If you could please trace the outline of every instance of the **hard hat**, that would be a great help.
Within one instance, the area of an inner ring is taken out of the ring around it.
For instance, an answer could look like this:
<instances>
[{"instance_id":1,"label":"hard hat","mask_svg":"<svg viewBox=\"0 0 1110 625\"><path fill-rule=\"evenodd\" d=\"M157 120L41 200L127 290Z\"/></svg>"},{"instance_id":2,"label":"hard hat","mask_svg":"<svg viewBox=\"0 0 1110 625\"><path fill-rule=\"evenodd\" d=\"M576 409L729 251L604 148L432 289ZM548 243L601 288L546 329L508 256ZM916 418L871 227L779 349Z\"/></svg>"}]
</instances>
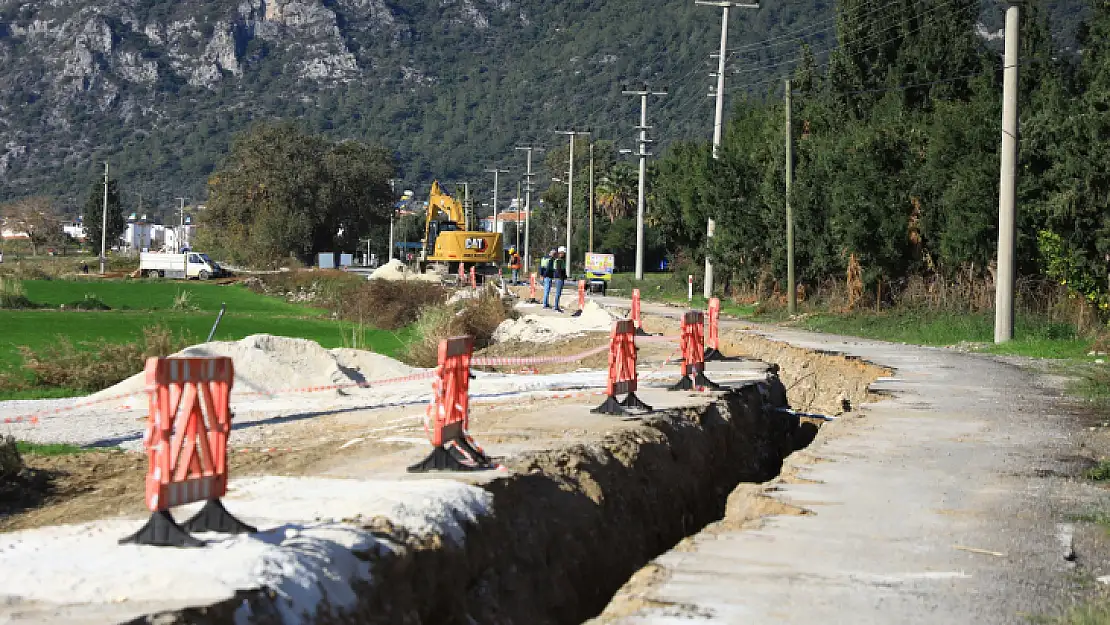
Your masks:
<instances>
[{"instance_id":1,"label":"hard hat","mask_svg":"<svg viewBox=\"0 0 1110 625\"><path fill-rule=\"evenodd\" d=\"M561 245L558 249L558 252L561 253L566 253L566 248L562 246Z\"/></svg>"},{"instance_id":2,"label":"hard hat","mask_svg":"<svg viewBox=\"0 0 1110 625\"><path fill-rule=\"evenodd\" d=\"M509 253L515 253L516 250L515 247L510 247Z\"/></svg>"}]
</instances>

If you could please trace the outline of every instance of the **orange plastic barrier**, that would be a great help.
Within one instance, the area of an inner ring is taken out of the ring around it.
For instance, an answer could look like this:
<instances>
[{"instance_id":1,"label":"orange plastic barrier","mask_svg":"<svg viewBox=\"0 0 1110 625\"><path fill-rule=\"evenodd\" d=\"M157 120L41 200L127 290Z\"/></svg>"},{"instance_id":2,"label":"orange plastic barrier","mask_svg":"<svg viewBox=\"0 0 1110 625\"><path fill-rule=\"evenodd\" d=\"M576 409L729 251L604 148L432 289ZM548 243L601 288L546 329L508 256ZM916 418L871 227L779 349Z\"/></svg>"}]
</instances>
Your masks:
<instances>
[{"instance_id":1,"label":"orange plastic barrier","mask_svg":"<svg viewBox=\"0 0 1110 625\"><path fill-rule=\"evenodd\" d=\"M464 264L460 262L458 266L458 286L461 287L466 284L466 274Z\"/></svg>"},{"instance_id":2,"label":"orange plastic barrier","mask_svg":"<svg viewBox=\"0 0 1110 625\"><path fill-rule=\"evenodd\" d=\"M716 361L725 360L725 358L719 350L719 331L720 309L720 302L719 298L710 298L708 306L708 313L706 321L706 348L704 358L705 361Z\"/></svg>"},{"instance_id":3,"label":"orange plastic barrier","mask_svg":"<svg viewBox=\"0 0 1110 625\"><path fill-rule=\"evenodd\" d=\"M528 302L533 304L538 303L537 294L537 290L538 286L537 281L537 273L531 273L530 276L529 294L529 298Z\"/></svg>"},{"instance_id":4,"label":"orange plastic barrier","mask_svg":"<svg viewBox=\"0 0 1110 625\"><path fill-rule=\"evenodd\" d=\"M577 293L578 301L577 311L571 315L577 317L582 316L586 301L586 280L579 280Z\"/></svg>"},{"instance_id":5,"label":"orange plastic barrier","mask_svg":"<svg viewBox=\"0 0 1110 625\"><path fill-rule=\"evenodd\" d=\"M470 278L471 288L477 288L477 280L475 267L471 266L469 274Z\"/></svg>"},{"instance_id":6,"label":"orange plastic barrier","mask_svg":"<svg viewBox=\"0 0 1110 625\"><path fill-rule=\"evenodd\" d=\"M705 368L704 356L705 352L704 341L704 313L697 311L689 311L683 315L681 337L682 366L683 378L670 390L682 390L707 389L720 390L720 386L706 378L704 374Z\"/></svg>"},{"instance_id":7,"label":"orange plastic barrier","mask_svg":"<svg viewBox=\"0 0 1110 625\"><path fill-rule=\"evenodd\" d=\"M491 460L470 436L468 432L470 367L473 353L473 337L457 337L443 340L439 344L437 376L433 384L433 398L427 409L427 418L430 426L433 451L426 459L408 468L408 472L424 472L434 470L473 470L493 468Z\"/></svg>"},{"instance_id":8,"label":"orange plastic barrier","mask_svg":"<svg viewBox=\"0 0 1110 625\"><path fill-rule=\"evenodd\" d=\"M152 358L147 361L145 372L149 396L149 418L146 446L150 463L146 483L146 502L153 515L143 528L119 542L159 546L203 546L203 542L193 537L190 532L250 533L257 531L231 516L219 500L227 491L228 477L227 450L231 423L230 394L234 378L234 368L230 357L212 358ZM205 500L205 507L183 525L178 525L169 512L169 508Z\"/></svg>"},{"instance_id":9,"label":"orange plastic barrier","mask_svg":"<svg viewBox=\"0 0 1110 625\"><path fill-rule=\"evenodd\" d=\"M620 415L627 414L627 408L635 408L651 412L652 407L646 404L634 394L638 390L637 355L635 343L636 328L631 320L616 321L611 332L607 394L607 399L598 407L591 411L595 413ZM622 402L616 399L617 394L628 394Z\"/></svg>"}]
</instances>

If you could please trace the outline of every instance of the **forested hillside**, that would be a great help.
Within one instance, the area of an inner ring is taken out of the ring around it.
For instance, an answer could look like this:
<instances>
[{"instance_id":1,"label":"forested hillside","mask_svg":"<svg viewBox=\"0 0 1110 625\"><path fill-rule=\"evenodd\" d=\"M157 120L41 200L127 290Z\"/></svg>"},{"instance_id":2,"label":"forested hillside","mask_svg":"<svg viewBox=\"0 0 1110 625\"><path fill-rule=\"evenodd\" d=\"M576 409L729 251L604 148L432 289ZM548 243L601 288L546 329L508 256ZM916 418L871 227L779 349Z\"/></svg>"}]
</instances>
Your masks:
<instances>
[{"instance_id":1,"label":"forested hillside","mask_svg":"<svg viewBox=\"0 0 1110 625\"><path fill-rule=\"evenodd\" d=\"M639 102L620 94L622 85L648 81L671 92L651 106L652 134L665 145L676 139L708 136L712 113L709 90L720 25L720 10L694 6L692 0L325 0L49 0L42 2L0 0L0 200L35 194L53 194L71 208L80 202L108 159L119 176L125 204L133 207L140 193L148 205L172 205L177 195L204 200L206 179L229 150L231 136L263 118L282 117L300 121L307 131L379 144L395 153L404 183L413 187L433 178L482 180L481 170L493 163L521 166L512 146L525 141L554 144L553 128L590 126L597 137L630 148ZM818 66L826 62L836 42L833 0L765 1L762 9L735 9L730 40L729 96L768 91L801 60L801 45L810 44ZM1054 18L1053 34L1064 47L1069 46L1085 1L1048 2ZM990 0L981 5L984 38L999 27L999 12ZM945 0L937 0L937 13L948 11Z\"/></svg>"}]
</instances>

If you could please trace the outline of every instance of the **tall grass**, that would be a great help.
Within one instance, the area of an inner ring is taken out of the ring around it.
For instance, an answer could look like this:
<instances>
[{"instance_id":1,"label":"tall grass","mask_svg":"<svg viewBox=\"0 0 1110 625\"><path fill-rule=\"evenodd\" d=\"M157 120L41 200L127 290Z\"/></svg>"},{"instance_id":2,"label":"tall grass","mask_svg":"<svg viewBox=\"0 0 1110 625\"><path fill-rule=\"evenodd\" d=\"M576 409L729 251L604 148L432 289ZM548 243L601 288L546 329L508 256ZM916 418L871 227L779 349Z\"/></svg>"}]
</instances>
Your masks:
<instances>
[{"instance_id":1,"label":"tall grass","mask_svg":"<svg viewBox=\"0 0 1110 625\"><path fill-rule=\"evenodd\" d=\"M143 338L127 343L113 343L103 340L92 342L75 343L65 336L59 336L57 342L36 350L25 346L20 348L24 372L30 376L28 386L78 389L84 391L97 391L111 386L143 370L147 358L168 356L191 344L190 338L183 334L176 336L162 325L143 328Z\"/></svg>"},{"instance_id":2,"label":"tall grass","mask_svg":"<svg viewBox=\"0 0 1110 625\"><path fill-rule=\"evenodd\" d=\"M20 280L0 276L0 309L14 309L33 308L34 304L26 297L26 292Z\"/></svg>"},{"instance_id":3,"label":"tall grass","mask_svg":"<svg viewBox=\"0 0 1110 625\"><path fill-rule=\"evenodd\" d=\"M502 322L516 316L511 306L505 303L495 290L486 290L479 297L447 305L428 306L423 309L415 325L419 337L408 345L404 359L414 366L432 367L437 364L439 343L444 339L456 336L470 336L474 338L476 350L488 346L495 330Z\"/></svg>"}]
</instances>

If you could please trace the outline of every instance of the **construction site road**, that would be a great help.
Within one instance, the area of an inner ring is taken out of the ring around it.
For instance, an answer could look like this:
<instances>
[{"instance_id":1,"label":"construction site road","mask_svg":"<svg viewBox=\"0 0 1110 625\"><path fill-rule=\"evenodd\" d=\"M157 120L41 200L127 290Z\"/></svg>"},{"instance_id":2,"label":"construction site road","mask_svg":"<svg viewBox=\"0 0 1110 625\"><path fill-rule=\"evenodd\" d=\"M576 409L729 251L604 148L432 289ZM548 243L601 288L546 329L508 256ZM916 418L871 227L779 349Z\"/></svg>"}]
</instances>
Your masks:
<instances>
[{"instance_id":1,"label":"construction site road","mask_svg":"<svg viewBox=\"0 0 1110 625\"><path fill-rule=\"evenodd\" d=\"M729 506L727 516L658 558L631 579L594 623L630 625L689 622L750 623L897 623L978 624L1013 623L1057 613L1083 583L1075 562L1096 569L1103 561L1076 545L1074 518L1087 505L1104 498L1096 486L1074 478L1077 440L1084 431L1060 401L1061 379L1021 368L996 357L830 336L722 321L792 345L853 355L897 371L871 388L890 397L822 430L813 445L789 458L780 479L758 488L767 498L763 510L778 514L759 521L750 501ZM644 304L645 313L678 316L680 308ZM605 298L608 305L629 305L626 301Z\"/></svg>"}]
</instances>

